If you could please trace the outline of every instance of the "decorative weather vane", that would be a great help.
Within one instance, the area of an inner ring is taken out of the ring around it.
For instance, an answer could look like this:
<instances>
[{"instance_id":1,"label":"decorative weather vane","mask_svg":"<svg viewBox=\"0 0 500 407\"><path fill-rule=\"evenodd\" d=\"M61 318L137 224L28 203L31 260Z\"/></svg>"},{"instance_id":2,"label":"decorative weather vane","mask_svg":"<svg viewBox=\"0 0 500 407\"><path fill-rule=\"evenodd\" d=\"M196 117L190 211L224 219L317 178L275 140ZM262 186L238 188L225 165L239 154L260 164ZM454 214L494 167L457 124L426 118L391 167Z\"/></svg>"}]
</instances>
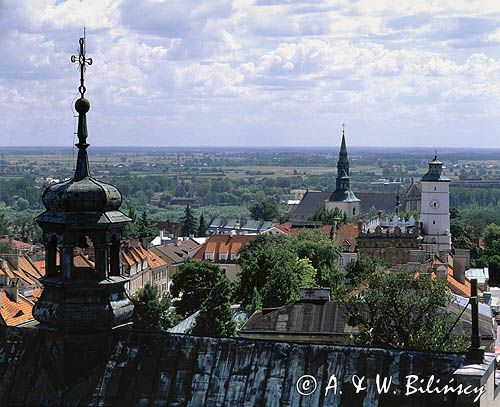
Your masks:
<instances>
[{"instance_id":1,"label":"decorative weather vane","mask_svg":"<svg viewBox=\"0 0 500 407\"><path fill-rule=\"evenodd\" d=\"M80 72L80 82L79 91L82 98L84 98L84 96L86 89L84 85L84 73L86 69L86 65L92 65L92 58L86 58L85 53L86 53L85 46L85 27L84 29L84 33L83 37L79 39L80 48L78 57L74 55L71 56L71 62L77 62L78 60Z\"/></svg>"}]
</instances>

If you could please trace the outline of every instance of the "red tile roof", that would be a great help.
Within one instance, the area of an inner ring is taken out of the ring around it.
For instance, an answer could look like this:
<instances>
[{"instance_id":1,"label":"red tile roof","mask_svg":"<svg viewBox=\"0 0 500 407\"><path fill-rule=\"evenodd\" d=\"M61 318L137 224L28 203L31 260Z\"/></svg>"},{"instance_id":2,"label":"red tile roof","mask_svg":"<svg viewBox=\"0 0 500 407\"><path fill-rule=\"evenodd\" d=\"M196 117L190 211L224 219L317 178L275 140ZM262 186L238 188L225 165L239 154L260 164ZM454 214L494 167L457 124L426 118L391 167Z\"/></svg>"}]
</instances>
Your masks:
<instances>
[{"instance_id":1,"label":"red tile roof","mask_svg":"<svg viewBox=\"0 0 500 407\"><path fill-rule=\"evenodd\" d=\"M22 248L26 248L26 249L34 247L33 246L33 244L23 242L18 240L7 238L0 238L0 243L9 243L12 247L17 249Z\"/></svg>"},{"instance_id":2,"label":"red tile roof","mask_svg":"<svg viewBox=\"0 0 500 407\"><path fill-rule=\"evenodd\" d=\"M256 236L253 235L211 235L192 258L196 260L205 260L205 253L213 253L214 259L212 260L216 263L220 261L219 257L220 253L228 253L228 255L236 255L239 251L241 247L249 243L250 240ZM227 260L221 260L225 262L233 262L234 260L228 258Z\"/></svg>"},{"instance_id":3,"label":"red tile roof","mask_svg":"<svg viewBox=\"0 0 500 407\"><path fill-rule=\"evenodd\" d=\"M22 295L18 295L18 301L16 302L12 299L10 297L5 291L1 290L0 313L2 318L8 326L15 326L23 324L34 321L32 314L32 310L34 303L30 301Z\"/></svg>"},{"instance_id":4,"label":"red tile roof","mask_svg":"<svg viewBox=\"0 0 500 407\"><path fill-rule=\"evenodd\" d=\"M24 255L19 255L17 269L12 262L8 260L2 261L0 265L0 275L7 275L11 279L18 278L22 285L26 285L30 286L39 284L39 280L43 275L39 268L28 256Z\"/></svg>"},{"instance_id":5,"label":"red tile roof","mask_svg":"<svg viewBox=\"0 0 500 407\"><path fill-rule=\"evenodd\" d=\"M358 230L358 226L354 224L342 224L336 233L333 240L337 242L340 246L349 245L349 251L354 252L356 248L357 243L357 239L359 231Z\"/></svg>"}]
</instances>

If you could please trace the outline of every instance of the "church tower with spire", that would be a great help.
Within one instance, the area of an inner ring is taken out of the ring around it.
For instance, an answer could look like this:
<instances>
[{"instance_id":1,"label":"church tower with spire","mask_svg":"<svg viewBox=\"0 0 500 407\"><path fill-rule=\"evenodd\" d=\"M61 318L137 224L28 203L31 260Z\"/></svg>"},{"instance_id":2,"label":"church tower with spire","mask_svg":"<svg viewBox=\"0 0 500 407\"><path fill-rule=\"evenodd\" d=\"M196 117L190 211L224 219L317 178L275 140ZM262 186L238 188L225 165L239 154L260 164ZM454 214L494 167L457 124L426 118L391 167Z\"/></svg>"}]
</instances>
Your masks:
<instances>
[{"instance_id":1,"label":"church tower with spire","mask_svg":"<svg viewBox=\"0 0 500 407\"><path fill-rule=\"evenodd\" d=\"M349 164L345 136L345 130L343 125L341 146L339 154L339 158L337 164L337 168L336 189L325 203L325 209L332 210L337 208L345 213L349 219L360 213L360 201L353 192L350 187Z\"/></svg>"},{"instance_id":2,"label":"church tower with spire","mask_svg":"<svg viewBox=\"0 0 500 407\"><path fill-rule=\"evenodd\" d=\"M133 310L133 305L125 290L128 279L121 275L121 264L120 245L123 227L130 219L119 210L122 198L117 188L99 181L92 177L90 173L87 150L87 114L90 108L90 103L85 97L84 73L87 66L92 64L92 60L85 56L85 36L79 40L80 52L78 56L72 56L72 62L78 62L80 70L80 97L75 104L75 108L78 113L78 153L75 173L72 179L48 187L44 192L42 198L46 210L35 219L43 230L43 242L45 246L46 275L43 279L44 289L40 299L36 303L33 310L33 317L40 322L41 328L54 332L94 332L105 331L130 322ZM85 267L75 264L75 255L85 249L94 251L95 265L91 267Z\"/></svg>"},{"instance_id":3,"label":"church tower with spire","mask_svg":"<svg viewBox=\"0 0 500 407\"><path fill-rule=\"evenodd\" d=\"M451 250L450 216L449 209L449 188L451 180L444 175L442 171L443 163L439 161L436 154L433 160L428 163L429 167L428 172L421 178L421 205L420 220L424 239L423 244L425 249L428 253L433 254L443 251Z\"/></svg>"}]
</instances>

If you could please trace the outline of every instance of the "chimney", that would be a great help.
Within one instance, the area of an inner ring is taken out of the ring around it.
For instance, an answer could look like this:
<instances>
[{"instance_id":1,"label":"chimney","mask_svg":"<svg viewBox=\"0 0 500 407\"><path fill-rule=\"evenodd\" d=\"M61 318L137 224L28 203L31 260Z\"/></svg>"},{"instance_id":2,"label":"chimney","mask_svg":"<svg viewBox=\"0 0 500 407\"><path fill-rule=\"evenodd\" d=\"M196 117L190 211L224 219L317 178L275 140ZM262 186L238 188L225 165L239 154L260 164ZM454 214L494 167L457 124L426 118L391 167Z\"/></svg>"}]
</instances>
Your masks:
<instances>
[{"instance_id":1,"label":"chimney","mask_svg":"<svg viewBox=\"0 0 500 407\"><path fill-rule=\"evenodd\" d=\"M446 265L441 265L443 264L439 265L435 268L435 273L437 277L442 278L446 278L448 269Z\"/></svg>"},{"instance_id":2,"label":"chimney","mask_svg":"<svg viewBox=\"0 0 500 407\"><path fill-rule=\"evenodd\" d=\"M330 288L302 288L299 291L300 302L323 302L330 301Z\"/></svg>"},{"instance_id":3,"label":"chimney","mask_svg":"<svg viewBox=\"0 0 500 407\"><path fill-rule=\"evenodd\" d=\"M477 280L473 279L471 281L471 295L470 299L471 307L472 329L471 336L471 345L469 349L468 354L470 360L475 363L483 363L484 355L484 347L481 347L481 337L479 327L479 314L478 297Z\"/></svg>"},{"instance_id":4,"label":"chimney","mask_svg":"<svg viewBox=\"0 0 500 407\"><path fill-rule=\"evenodd\" d=\"M19 291L18 287L17 282L10 280L9 285L3 286L3 291L8 295L10 299L17 303L18 303L18 299Z\"/></svg>"},{"instance_id":5,"label":"chimney","mask_svg":"<svg viewBox=\"0 0 500 407\"><path fill-rule=\"evenodd\" d=\"M3 258L9 262L15 270L19 269L19 254L17 253L15 254L2 254Z\"/></svg>"},{"instance_id":6,"label":"chimney","mask_svg":"<svg viewBox=\"0 0 500 407\"><path fill-rule=\"evenodd\" d=\"M141 243L144 249L148 250L150 245L149 241L147 240L149 239L143 238L141 239Z\"/></svg>"},{"instance_id":7,"label":"chimney","mask_svg":"<svg viewBox=\"0 0 500 407\"><path fill-rule=\"evenodd\" d=\"M444 250L440 250L437 255L438 258L440 262L445 263L449 262L448 261L448 251Z\"/></svg>"},{"instance_id":8,"label":"chimney","mask_svg":"<svg viewBox=\"0 0 500 407\"><path fill-rule=\"evenodd\" d=\"M471 267L469 267L470 261L470 251L466 249L456 249L453 258L453 275L456 280L462 283L465 283L465 271Z\"/></svg>"}]
</instances>

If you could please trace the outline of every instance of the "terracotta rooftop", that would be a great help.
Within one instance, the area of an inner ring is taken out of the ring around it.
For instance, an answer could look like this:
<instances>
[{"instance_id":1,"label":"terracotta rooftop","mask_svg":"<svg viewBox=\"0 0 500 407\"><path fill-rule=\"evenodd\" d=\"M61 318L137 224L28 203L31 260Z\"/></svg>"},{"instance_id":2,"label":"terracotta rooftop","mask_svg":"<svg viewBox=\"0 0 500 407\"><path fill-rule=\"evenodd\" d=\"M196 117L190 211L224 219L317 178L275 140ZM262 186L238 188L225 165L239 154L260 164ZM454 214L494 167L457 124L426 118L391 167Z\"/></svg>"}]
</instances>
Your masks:
<instances>
[{"instance_id":1,"label":"terracotta rooftop","mask_svg":"<svg viewBox=\"0 0 500 407\"><path fill-rule=\"evenodd\" d=\"M73 262L76 267L94 267L94 262L89 259L87 255L80 251L74 258ZM32 262L39 271L42 276L45 276L46 271L45 266L45 260L44 259ZM56 265L60 266L60 255L58 251L56 254Z\"/></svg>"},{"instance_id":2,"label":"terracotta rooftop","mask_svg":"<svg viewBox=\"0 0 500 407\"><path fill-rule=\"evenodd\" d=\"M19 294L18 297L17 302L12 299L4 290L0 290L1 299L0 300L0 313L7 326L17 326L32 322L34 322L32 314L32 310L34 303L23 296Z\"/></svg>"},{"instance_id":3,"label":"terracotta rooftop","mask_svg":"<svg viewBox=\"0 0 500 407\"><path fill-rule=\"evenodd\" d=\"M13 248L20 249L25 248L23 249L28 249L33 247L33 244L29 243L28 243L14 239L8 238L9 237L5 238L0 238L0 243L9 243Z\"/></svg>"},{"instance_id":4,"label":"terracotta rooftop","mask_svg":"<svg viewBox=\"0 0 500 407\"><path fill-rule=\"evenodd\" d=\"M0 275L6 275L11 279L18 278L21 284L30 286L39 284L39 280L43 275L43 274L34 262L26 255L18 255L17 257L5 257L0 264ZM15 264L16 260L18 264ZM17 255L9 255L13 256Z\"/></svg>"},{"instance_id":5,"label":"terracotta rooftop","mask_svg":"<svg viewBox=\"0 0 500 407\"><path fill-rule=\"evenodd\" d=\"M233 256L238 253L242 246L248 244L251 239L255 237L254 235L212 235L207 240L194 255L192 259L199 260L205 260L205 253L213 253L213 262L220 262L220 253L226 253ZM227 260L221 260L225 262L229 262L233 260L228 258Z\"/></svg>"},{"instance_id":6,"label":"terracotta rooftop","mask_svg":"<svg viewBox=\"0 0 500 407\"><path fill-rule=\"evenodd\" d=\"M349 252L354 252L356 248L357 243L358 231L358 226L354 224L342 224L336 233L333 240L337 242L341 247L349 246Z\"/></svg>"}]
</instances>

